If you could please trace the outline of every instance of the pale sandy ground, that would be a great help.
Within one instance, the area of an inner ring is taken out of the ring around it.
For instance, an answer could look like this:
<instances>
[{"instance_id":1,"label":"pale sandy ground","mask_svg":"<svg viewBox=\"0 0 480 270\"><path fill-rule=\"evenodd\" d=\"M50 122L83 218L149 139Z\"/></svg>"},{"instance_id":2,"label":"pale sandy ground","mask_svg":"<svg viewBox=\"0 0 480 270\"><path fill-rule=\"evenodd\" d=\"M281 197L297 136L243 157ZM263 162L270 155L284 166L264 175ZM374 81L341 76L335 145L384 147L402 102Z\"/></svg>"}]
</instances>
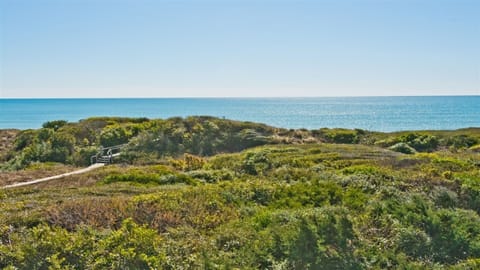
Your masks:
<instances>
[{"instance_id":1,"label":"pale sandy ground","mask_svg":"<svg viewBox=\"0 0 480 270\"><path fill-rule=\"evenodd\" d=\"M81 174L104 166L106 164L100 163L96 163L86 168L58 175L42 178L29 181L25 182L17 183L12 184L1 187L0 188L12 188L30 185L49 181L77 174Z\"/></svg>"}]
</instances>

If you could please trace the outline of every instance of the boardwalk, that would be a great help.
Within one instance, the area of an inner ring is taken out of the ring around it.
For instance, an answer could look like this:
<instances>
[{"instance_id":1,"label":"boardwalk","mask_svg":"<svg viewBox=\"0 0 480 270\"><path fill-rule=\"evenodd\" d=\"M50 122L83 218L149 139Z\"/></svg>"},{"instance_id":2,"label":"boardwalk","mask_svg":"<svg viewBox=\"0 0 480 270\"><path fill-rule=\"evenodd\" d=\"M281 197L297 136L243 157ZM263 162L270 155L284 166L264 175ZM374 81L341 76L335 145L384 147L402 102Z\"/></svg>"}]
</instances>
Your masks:
<instances>
[{"instance_id":1,"label":"boardwalk","mask_svg":"<svg viewBox=\"0 0 480 270\"><path fill-rule=\"evenodd\" d=\"M32 185L58 179L77 174L81 174L102 167L107 164L112 163L114 157L118 157L121 153L119 152L127 145L123 144L124 145L119 145L108 147L102 147L97 154L91 157L91 164L89 167L70 172L48 177L38 179L25 182L16 183L0 187L1 188L5 189Z\"/></svg>"},{"instance_id":2,"label":"boardwalk","mask_svg":"<svg viewBox=\"0 0 480 270\"><path fill-rule=\"evenodd\" d=\"M117 145L108 147L104 147L100 148L98 152L94 155L91 158L91 164L100 163L111 163L113 162L113 158L118 156L120 155L120 151L127 145L125 144L120 144L122 145Z\"/></svg>"}]
</instances>

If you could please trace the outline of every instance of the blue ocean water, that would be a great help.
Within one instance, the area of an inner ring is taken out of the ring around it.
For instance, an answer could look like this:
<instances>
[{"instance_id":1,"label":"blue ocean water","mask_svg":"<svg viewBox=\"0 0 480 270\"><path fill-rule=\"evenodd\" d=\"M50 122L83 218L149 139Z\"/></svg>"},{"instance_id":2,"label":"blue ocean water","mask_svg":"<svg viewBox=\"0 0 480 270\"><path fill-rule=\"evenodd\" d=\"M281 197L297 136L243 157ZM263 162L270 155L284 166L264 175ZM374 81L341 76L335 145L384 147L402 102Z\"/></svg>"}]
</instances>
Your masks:
<instances>
[{"instance_id":1,"label":"blue ocean water","mask_svg":"<svg viewBox=\"0 0 480 270\"><path fill-rule=\"evenodd\" d=\"M308 98L183 98L97 99L0 99L0 128L15 128L19 129L38 128L46 121L60 120L76 121L94 116L111 116L165 118L176 116L207 115L239 120L259 122L279 127L316 129L326 127L358 128L377 131L421 130L430 129L455 129L469 127L480 127L480 96L430 96L428 97L342 97Z\"/></svg>"}]
</instances>

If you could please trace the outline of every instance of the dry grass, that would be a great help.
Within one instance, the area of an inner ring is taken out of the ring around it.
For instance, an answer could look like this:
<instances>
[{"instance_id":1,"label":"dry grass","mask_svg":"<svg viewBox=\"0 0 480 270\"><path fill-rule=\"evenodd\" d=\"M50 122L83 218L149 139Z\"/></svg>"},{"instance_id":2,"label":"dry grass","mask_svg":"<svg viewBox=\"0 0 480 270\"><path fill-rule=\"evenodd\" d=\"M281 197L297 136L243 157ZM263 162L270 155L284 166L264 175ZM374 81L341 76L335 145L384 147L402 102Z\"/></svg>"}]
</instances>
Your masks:
<instances>
[{"instance_id":1,"label":"dry grass","mask_svg":"<svg viewBox=\"0 0 480 270\"><path fill-rule=\"evenodd\" d=\"M37 189L62 189L86 187L91 187L109 175L116 173L123 173L133 168L132 167L119 164L114 164L103 167L97 169L86 173L67 176L62 178L33 185L30 187ZM24 182L50 176L58 175L80 169L76 167L56 163L54 164L36 164L24 170L0 173L0 186L6 185L19 182ZM156 166L145 166L141 167L134 167L147 172L151 171L155 171Z\"/></svg>"},{"instance_id":2,"label":"dry grass","mask_svg":"<svg viewBox=\"0 0 480 270\"><path fill-rule=\"evenodd\" d=\"M0 172L0 186L8 185L13 183L26 182L28 181L56 175L66 173L72 171L76 169L75 167L61 164L43 164L39 165L34 165L27 168L23 170L6 172Z\"/></svg>"},{"instance_id":3,"label":"dry grass","mask_svg":"<svg viewBox=\"0 0 480 270\"><path fill-rule=\"evenodd\" d=\"M118 229L121 223L121 221L127 217L127 198L123 197L103 198L105 197L94 197L92 198L84 198L59 202L60 204L52 205L46 209L46 218L49 223L53 225L58 225L69 230L73 230L80 225L86 225L93 226L97 228L101 228Z\"/></svg>"},{"instance_id":4,"label":"dry grass","mask_svg":"<svg viewBox=\"0 0 480 270\"><path fill-rule=\"evenodd\" d=\"M20 131L19 130L11 129L0 129L0 161L4 159L3 158L13 147L14 142L17 135Z\"/></svg>"}]
</instances>

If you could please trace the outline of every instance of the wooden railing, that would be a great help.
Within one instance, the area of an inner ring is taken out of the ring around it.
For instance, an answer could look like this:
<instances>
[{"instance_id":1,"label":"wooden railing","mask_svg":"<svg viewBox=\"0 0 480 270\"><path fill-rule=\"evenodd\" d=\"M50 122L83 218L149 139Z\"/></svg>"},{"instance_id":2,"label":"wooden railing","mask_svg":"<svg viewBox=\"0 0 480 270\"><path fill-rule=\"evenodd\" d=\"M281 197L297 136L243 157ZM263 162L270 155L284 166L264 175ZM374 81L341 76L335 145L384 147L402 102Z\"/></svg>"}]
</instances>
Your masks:
<instances>
[{"instance_id":1,"label":"wooden railing","mask_svg":"<svg viewBox=\"0 0 480 270\"><path fill-rule=\"evenodd\" d=\"M101 147L97 153L91 157L90 162L91 160L91 164L100 163L102 163L109 164L113 162L113 158L119 156L121 150L128 144L120 144L122 145L118 145L107 147Z\"/></svg>"}]
</instances>

